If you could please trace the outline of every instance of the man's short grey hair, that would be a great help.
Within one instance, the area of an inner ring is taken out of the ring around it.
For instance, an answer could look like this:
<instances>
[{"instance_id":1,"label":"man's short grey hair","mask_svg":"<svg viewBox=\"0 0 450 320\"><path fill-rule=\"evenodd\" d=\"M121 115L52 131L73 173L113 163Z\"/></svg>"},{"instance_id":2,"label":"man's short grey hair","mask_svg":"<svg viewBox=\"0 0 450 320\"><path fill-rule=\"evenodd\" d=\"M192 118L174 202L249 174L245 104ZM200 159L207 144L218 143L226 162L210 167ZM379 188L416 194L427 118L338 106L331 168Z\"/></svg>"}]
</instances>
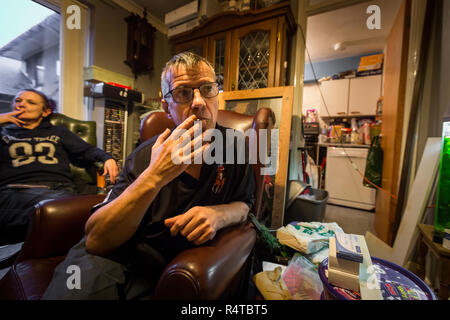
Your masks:
<instances>
[{"instance_id":1,"label":"man's short grey hair","mask_svg":"<svg viewBox=\"0 0 450 320\"><path fill-rule=\"evenodd\" d=\"M186 51L178 54L172 57L165 65L162 72L161 77L161 87L163 98L170 90L170 78L168 78L168 74L170 70L178 68L179 66L183 66L187 69L192 69L196 67L203 62L209 67L211 71L214 76L214 82L215 80L215 72L214 68L208 60L194 53Z\"/></svg>"}]
</instances>

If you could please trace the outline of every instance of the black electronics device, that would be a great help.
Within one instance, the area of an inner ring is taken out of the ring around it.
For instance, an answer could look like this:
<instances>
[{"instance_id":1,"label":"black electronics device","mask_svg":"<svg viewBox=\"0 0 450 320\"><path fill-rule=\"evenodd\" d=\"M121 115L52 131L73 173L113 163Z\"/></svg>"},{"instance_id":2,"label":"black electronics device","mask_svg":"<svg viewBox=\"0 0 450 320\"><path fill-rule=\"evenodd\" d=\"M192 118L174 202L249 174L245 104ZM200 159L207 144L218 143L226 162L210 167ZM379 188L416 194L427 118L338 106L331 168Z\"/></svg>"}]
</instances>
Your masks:
<instances>
[{"instance_id":1,"label":"black electronics device","mask_svg":"<svg viewBox=\"0 0 450 320\"><path fill-rule=\"evenodd\" d=\"M316 145L318 141L318 137L320 132L320 127L318 122L314 122L308 123L304 122L306 123L303 123L303 133L305 141L305 147L309 155L315 160L316 158Z\"/></svg>"},{"instance_id":2,"label":"black electronics device","mask_svg":"<svg viewBox=\"0 0 450 320\"><path fill-rule=\"evenodd\" d=\"M106 97L111 100L124 101L143 104L144 100L144 94L140 92L133 90L112 85L104 83L98 83L91 88L91 95L95 98L102 97Z\"/></svg>"}]
</instances>

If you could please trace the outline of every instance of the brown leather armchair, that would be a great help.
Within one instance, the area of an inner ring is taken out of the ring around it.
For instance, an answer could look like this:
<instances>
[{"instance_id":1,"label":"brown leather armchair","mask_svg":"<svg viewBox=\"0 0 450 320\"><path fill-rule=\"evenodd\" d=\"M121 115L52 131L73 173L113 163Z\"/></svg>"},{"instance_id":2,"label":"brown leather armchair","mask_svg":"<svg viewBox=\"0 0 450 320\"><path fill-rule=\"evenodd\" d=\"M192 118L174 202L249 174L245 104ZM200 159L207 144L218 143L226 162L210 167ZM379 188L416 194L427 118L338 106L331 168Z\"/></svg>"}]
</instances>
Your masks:
<instances>
[{"instance_id":1,"label":"brown leather armchair","mask_svg":"<svg viewBox=\"0 0 450 320\"><path fill-rule=\"evenodd\" d=\"M103 200L103 195L86 195L40 202L36 207L36 213L32 220L22 251L4 278L0 280L0 299L27 300L36 300L41 298L51 279L55 268L65 257L69 249L83 237L84 225L90 214L91 207ZM249 222L220 230L214 239L203 245L183 252L171 261L162 274L155 291L155 299L210 299L245 298L245 289L249 279L249 262L257 234ZM273 113L268 109L259 112L255 117L242 115L229 111L219 111L219 121L222 125L230 127L230 123L238 123L259 128L265 127L270 129L274 122ZM165 113L152 113L143 122L140 136L145 137L149 127L154 131L158 125L160 133L168 126L162 126L163 121L158 121ZM262 195L263 179L257 184L256 193ZM259 174L259 170L254 172ZM257 201L261 202L261 197Z\"/></svg>"}]
</instances>

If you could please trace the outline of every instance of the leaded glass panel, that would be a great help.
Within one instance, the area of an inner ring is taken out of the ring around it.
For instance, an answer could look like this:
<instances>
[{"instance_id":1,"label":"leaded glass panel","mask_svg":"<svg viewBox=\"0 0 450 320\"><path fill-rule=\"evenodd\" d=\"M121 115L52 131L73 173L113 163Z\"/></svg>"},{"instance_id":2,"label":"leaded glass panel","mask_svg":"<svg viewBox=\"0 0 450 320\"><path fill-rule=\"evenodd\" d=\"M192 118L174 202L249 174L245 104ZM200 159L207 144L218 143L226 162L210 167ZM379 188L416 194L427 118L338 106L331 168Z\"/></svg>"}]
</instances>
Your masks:
<instances>
[{"instance_id":1,"label":"leaded glass panel","mask_svg":"<svg viewBox=\"0 0 450 320\"><path fill-rule=\"evenodd\" d=\"M216 80L219 86L219 91L223 91L224 74L225 64L225 39L220 39L215 41L215 56L214 65L216 76Z\"/></svg>"},{"instance_id":2,"label":"leaded glass panel","mask_svg":"<svg viewBox=\"0 0 450 320\"><path fill-rule=\"evenodd\" d=\"M269 48L270 47L270 31L254 31L249 33L240 40L239 63L238 90L264 88L268 87Z\"/></svg>"}]
</instances>

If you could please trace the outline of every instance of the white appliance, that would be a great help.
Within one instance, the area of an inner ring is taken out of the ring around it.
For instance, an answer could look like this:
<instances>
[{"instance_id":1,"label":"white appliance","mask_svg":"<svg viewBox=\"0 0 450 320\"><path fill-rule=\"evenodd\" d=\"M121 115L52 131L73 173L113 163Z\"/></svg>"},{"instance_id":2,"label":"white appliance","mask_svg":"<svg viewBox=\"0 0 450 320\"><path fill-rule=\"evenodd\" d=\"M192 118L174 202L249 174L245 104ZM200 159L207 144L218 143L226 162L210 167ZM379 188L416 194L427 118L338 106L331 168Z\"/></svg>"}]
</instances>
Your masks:
<instances>
[{"instance_id":1,"label":"white appliance","mask_svg":"<svg viewBox=\"0 0 450 320\"><path fill-rule=\"evenodd\" d=\"M190 30L199 25L199 21L198 18L194 18L194 19L188 21L184 23L177 25L173 27L169 27L168 30L168 35L167 33L168 38L170 38L176 35Z\"/></svg>"},{"instance_id":2,"label":"white appliance","mask_svg":"<svg viewBox=\"0 0 450 320\"><path fill-rule=\"evenodd\" d=\"M195 17L198 17L198 0L196 0L169 12L165 14L165 18L164 22L168 27L172 27L176 25L180 24Z\"/></svg>"},{"instance_id":3,"label":"white appliance","mask_svg":"<svg viewBox=\"0 0 450 320\"><path fill-rule=\"evenodd\" d=\"M328 203L342 205L367 210L375 209L376 193L375 189L363 186L363 178L354 168L349 158L349 156L363 175L365 171L368 148L358 148L350 147L346 148L338 147L327 147L327 156L325 182L325 188L329 194Z\"/></svg>"}]
</instances>

